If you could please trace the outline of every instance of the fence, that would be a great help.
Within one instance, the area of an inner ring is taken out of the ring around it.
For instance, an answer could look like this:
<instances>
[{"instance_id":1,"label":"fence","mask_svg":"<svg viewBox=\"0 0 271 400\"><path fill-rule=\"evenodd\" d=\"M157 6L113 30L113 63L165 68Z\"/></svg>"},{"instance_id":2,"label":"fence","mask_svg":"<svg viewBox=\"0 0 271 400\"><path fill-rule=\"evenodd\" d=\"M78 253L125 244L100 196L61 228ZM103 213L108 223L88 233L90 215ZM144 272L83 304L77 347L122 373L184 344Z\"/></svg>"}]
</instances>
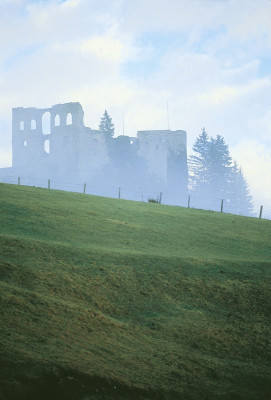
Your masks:
<instances>
[{"instance_id":1,"label":"fence","mask_svg":"<svg viewBox=\"0 0 271 400\"><path fill-rule=\"evenodd\" d=\"M180 206L197 209L204 209L218 212L231 213L238 215L246 215L240 211L235 211L233 205L224 200L219 198L213 199L201 196L196 196L192 194L178 195L173 195L165 191L149 190L145 188L118 187L98 185L93 185L86 183L65 182L52 179L28 177L20 176L21 177L11 176L0 176L0 182L5 183L45 188L50 189L55 189L99 196L147 202L151 200L168 205ZM266 219L271 219L271 208L265 207L262 204L251 216Z\"/></svg>"}]
</instances>

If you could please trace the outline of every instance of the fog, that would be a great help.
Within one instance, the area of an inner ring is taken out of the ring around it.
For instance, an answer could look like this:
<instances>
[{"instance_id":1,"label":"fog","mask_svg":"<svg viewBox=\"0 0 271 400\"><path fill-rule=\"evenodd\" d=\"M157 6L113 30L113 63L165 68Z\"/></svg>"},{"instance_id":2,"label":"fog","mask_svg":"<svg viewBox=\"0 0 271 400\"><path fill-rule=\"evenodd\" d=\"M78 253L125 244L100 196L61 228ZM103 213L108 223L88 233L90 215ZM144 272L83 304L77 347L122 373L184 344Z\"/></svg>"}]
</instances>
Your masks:
<instances>
[{"instance_id":1,"label":"fog","mask_svg":"<svg viewBox=\"0 0 271 400\"><path fill-rule=\"evenodd\" d=\"M188 187L188 181L186 143L186 132L165 130L139 131L136 137L123 136L111 137L105 132L88 128L84 123L84 113L80 103L64 103L45 109L14 107L12 121L12 167L0 169L0 173L2 182L18 183L18 177L21 185L39 186L98 195L144 201L152 200L159 201L163 198L163 203L183 205L187 203Z\"/></svg>"},{"instance_id":2,"label":"fog","mask_svg":"<svg viewBox=\"0 0 271 400\"><path fill-rule=\"evenodd\" d=\"M243 183L236 182L229 187L219 174L219 165L215 166L209 182L195 190L189 179L187 148L187 133L182 130L154 130L138 131L135 137L124 135L113 137L104 132L86 127L84 123L84 110L79 102L58 104L46 109L28 108L19 107L12 110L12 167L0 169L0 178L1 182L63 190L109 197L141 201L151 201L171 205L226 212L244 215L257 216L257 210L249 209L245 197L250 197L246 190L240 190ZM263 217L270 218L269 211L264 208Z\"/></svg>"}]
</instances>

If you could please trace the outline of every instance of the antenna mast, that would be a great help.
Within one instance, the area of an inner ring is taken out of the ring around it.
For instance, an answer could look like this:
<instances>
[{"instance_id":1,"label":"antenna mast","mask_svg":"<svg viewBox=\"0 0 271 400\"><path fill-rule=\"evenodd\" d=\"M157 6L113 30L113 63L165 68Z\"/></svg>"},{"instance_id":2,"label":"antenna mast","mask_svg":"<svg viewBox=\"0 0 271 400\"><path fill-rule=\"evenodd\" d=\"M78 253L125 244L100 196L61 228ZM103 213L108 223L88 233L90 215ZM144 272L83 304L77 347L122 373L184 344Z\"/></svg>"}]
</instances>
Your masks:
<instances>
[{"instance_id":1,"label":"antenna mast","mask_svg":"<svg viewBox=\"0 0 271 400\"><path fill-rule=\"evenodd\" d=\"M122 123L123 133L123 137L124 135L124 119L123 110L122 113Z\"/></svg>"},{"instance_id":2,"label":"antenna mast","mask_svg":"<svg viewBox=\"0 0 271 400\"><path fill-rule=\"evenodd\" d=\"M169 112L168 101L167 104L167 130L169 130Z\"/></svg>"}]
</instances>

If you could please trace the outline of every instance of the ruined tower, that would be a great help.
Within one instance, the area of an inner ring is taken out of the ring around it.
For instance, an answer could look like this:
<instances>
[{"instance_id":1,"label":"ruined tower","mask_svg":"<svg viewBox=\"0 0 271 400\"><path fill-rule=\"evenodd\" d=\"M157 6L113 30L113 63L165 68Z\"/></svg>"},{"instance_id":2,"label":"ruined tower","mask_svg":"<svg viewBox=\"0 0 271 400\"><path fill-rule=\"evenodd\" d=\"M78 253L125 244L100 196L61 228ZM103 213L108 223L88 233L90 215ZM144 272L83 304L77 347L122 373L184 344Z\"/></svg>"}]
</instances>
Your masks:
<instances>
[{"instance_id":1,"label":"ruined tower","mask_svg":"<svg viewBox=\"0 0 271 400\"><path fill-rule=\"evenodd\" d=\"M120 136L115 138L107 138L103 132L85 127L83 119L84 113L80 103L57 104L50 108L38 109L33 107L27 108L20 107L12 109L12 170L14 174L31 178L51 179L57 181L75 182L80 184L87 182L89 186L96 185L129 187L131 199L136 187L146 190L150 189L163 191L173 200L182 193L186 195L188 175L187 171L186 132L181 130L176 131L166 130L138 131L137 137Z\"/></svg>"}]
</instances>

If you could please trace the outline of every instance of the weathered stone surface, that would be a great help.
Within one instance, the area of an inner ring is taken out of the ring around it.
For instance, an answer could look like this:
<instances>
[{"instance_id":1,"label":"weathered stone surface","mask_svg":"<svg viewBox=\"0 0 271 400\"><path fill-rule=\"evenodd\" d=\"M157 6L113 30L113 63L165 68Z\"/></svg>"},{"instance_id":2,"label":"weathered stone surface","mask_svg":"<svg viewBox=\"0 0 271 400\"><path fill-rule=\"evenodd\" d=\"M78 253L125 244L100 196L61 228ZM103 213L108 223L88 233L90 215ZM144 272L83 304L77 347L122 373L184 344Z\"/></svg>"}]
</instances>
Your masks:
<instances>
[{"instance_id":1,"label":"weathered stone surface","mask_svg":"<svg viewBox=\"0 0 271 400\"><path fill-rule=\"evenodd\" d=\"M187 167L186 132L181 130L174 131L166 130L138 131L137 137L120 136L115 138L106 137L102 132L85 127L83 119L84 113L80 103L75 103L58 104L46 109L28 108L12 108L12 167L9 171L19 176L25 176L31 178L49 178L61 181L82 183L87 182L93 185L122 185L131 189L136 187L160 190L165 190L169 193L187 193Z\"/></svg>"}]
</instances>

